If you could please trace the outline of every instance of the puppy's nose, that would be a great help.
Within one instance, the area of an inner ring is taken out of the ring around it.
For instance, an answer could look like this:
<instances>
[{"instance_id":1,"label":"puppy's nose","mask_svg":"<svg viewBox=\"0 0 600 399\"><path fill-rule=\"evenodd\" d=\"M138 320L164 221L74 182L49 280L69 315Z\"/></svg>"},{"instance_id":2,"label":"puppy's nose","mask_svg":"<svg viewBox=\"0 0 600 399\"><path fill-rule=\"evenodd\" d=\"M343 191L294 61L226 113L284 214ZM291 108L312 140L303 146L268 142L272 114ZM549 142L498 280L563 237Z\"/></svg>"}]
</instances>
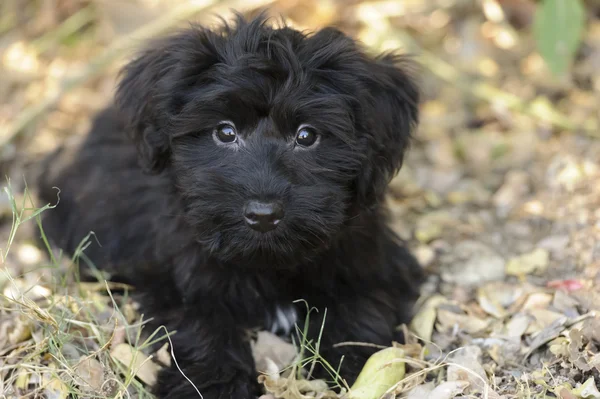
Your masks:
<instances>
[{"instance_id":1,"label":"puppy's nose","mask_svg":"<svg viewBox=\"0 0 600 399\"><path fill-rule=\"evenodd\" d=\"M279 202L272 202L250 201L246 203L244 210L244 216L246 223L253 229L265 233L275 228L284 216L284 210L282 204Z\"/></svg>"}]
</instances>

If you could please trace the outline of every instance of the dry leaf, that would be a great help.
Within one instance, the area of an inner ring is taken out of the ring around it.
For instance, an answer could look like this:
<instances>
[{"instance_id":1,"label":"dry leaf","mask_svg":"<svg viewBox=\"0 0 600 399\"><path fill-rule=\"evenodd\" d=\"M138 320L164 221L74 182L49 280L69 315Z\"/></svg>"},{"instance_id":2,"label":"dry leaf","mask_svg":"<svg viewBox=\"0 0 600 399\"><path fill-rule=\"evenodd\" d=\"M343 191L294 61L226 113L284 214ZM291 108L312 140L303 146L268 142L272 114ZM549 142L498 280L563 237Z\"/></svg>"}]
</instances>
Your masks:
<instances>
[{"instance_id":1,"label":"dry leaf","mask_svg":"<svg viewBox=\"0 0 600 399\"><path fill-rule=\"evenodd\" d=\"M411 330L421 339L427 342L431 341L432 336L437 313L437 308L440 304L448 302L446 298L440 295L434 295L425 302L411 321L410 326Z\"/></svg>"},{"instance_id":2,"label":"dry leaf","mask_svg":"<svg viewBox=\"0 0 600 399\"><path fill-rule=\"evenodd\" d=\"M438 320L441 327L445 330L453 329L456 325L462 331L471 334L476 333L485 329L490 325L490 321L480 319L476 317L463 314L458 314L446 309L439 308L438 311Z\"/></svg>"},{"instance_id":3,"label":"dry leaf","mask_svg":"<svg viewBox=\"0 0 600 399\"><path fill-rule=\"evenodd\" d=\"M553 300L552 305L555 309L572 318L579 316L577 309L578 301L570 296L561 290L555 292Z\"/></svg>"},{"instance_id":4,"label":"dry leaf","mask_svg":"<svg viewBox=\"0 0 600 399\"><path fill-rule=\"evenodd\" d=\"M557 320L553 323L537 333L533 335L533 339L530 344L530 347L525 357L528 357L536 350L547 343L558 337L562 331L564 331L566 323L568 319L564 317Z\"/></svg>"},{"instance_id":5,"label":"dry leaf","mask_svg":"<svg viewBox=\"0 0 600 399\"><path fill-rule=\"evenodd\" d=\"M501 281L505 276L505 261L494 249L480 242L472 240L466 240L458 243L449 254L445 254L440 257L441 262L446 266L442 271L442 277L445 281L455 283L462 286L478 286L487 281Z\"/></svg>"},{"instance_id":6,"label":"dry leaf","mask_svg":"<svg viewBox=\"0 0 600 399\"><path fill-rule=\"evenodd\" d=\"M256 368L258 372L267 372L267 359L271 360L278 370L282 370L291 364L297 355L296 349L293 344L285 341L276 335L266 331L259 331L255 342L253 341L251 345L252 349L252 353L256 364Z\"/></svg>"},{"instance_id":7,"label":"dry leaf","mask_svg":"<svg viewBox=\"0 0 600 399\"><path fill-rule=\"evenodd\" d=\"M169 350L169 343L165 343L156 353L155 356L157 361L167 367L170 367L171 363L171 354Z\"/></svg>"},{"instance_id":8,"label":"dry leaf","mask_svg":"<svg viewBox=\"0 0 600 399\"><path fill-rule=\"evenodd\" d=\"M497 318L504 318L507 314L506 308L512 305L523 293L523 288L502 282L493 282L481 287L477 290L477 297L479 305L485 312Z\"/></svg>"},{"instance_id":9,"label":"dry leaf","mask_svg":"<svg viewBox=\"0 0 600 399\"><path fill-rule=\"evenodd\" d=\"M521 276L531 274L535 272L543 272L548 267L549 259L549 253L546 249L538 248L531 252L509 260L506 266L506 272L508 275Z\"/></svg>"},{"instance_id":10,"label":"dry leaf","mask_svg":"<svg viewBox=\"0 0 600 399\"><path fill-rule=\"evenodd\" d=\"M421 243L425 244L435 239L440 237L445 228L453 226L457 224L457 220L447 211L436 211L427 213L417 221L417 224L415 230L415 236Z\"/></svg>"},{"instance_id":11,"label":"dry leaf","mask_svg":"<svg viewBox=\"0 0 600 399\"><path fill-rule=\"evenodd\" d=\"M533 293L528 296L522 307L523 311L540 308L540 309L544 309L548 307L553 300L553 296L550 294L540 292L538 293Z\"/></svg>"},{"instance_id":12,"label":"dry leaf","mask_svg":"<svg viewBox=\"0 0 600 399\"><path fill-rule=\"evenodd\" d=\"M5 338L9 344L14 345L23 342L31 337L33 326L33 321L24 315L20 314L18 316L8 320L4 323L0 323L0 342L1 344Z\"/></svg>"},{"instance_id":13,"label":"dry leaf","mask_svg":"<svg viewBox=\"0 0 600 399\"><path fill-rule=\"evenodd\" d=\"M448 367L448 381L468 381L470 388L479 392L485 393L488 398L497 398L500 396L492 390L487 382L487 376L481 364L481 349L477 346L471 345L459 349L453 352L449 359L451 364Z\"/></svg>"},{"instance_id":14,"label":"dry leaf","mask_svg":"<svg viewBox=\"0 0 600 399\"><path fill-rule=\"evenodd\" d=\"M561 319L566 318L563 314L558 313L545 309L530 309L527 313L534 317L535 321L530 325L526 332L529 334L536 332L545 328L556 322L556 321Z\"/></svg>"},{"instance_id":15,"label":"dry leaf","mask_svg":"<svg viewBox=\"0 0 600 399\"><path fill-rule=\"evenodd\" d=\"M282 377L277 374L273 375L260 374L257 381L263 385L267 393L279 399L311 399L315 398L324 399L338 399L338 395L334 392L330 390L325 382L321 380L307 380L303 379L299 380L295 378L295 372L288 377Z\"/></svg>"},{"instance_id":16,"label":"dry leaf","mask_svg":"<svg viewBox=\"0 0 600 399\"><path fill-rule=\"evenodd\" d=\"M76 374L82 382L80 385L81 389L86 393L90 393L99 392L102 388L104 381L105 370L102 364L94 358L87 358L83 355L80 360L75 369Z\"/></svg>"},{"instance_id":17,"label":"dry leaf","mask_svg":"<svg viewBox=\"0 0 600 399\"><path fill-rule=\"evenodd\" d=\"M516 337L520 338L527 330L533 319L531 316L523 314L518 314L513 316L510 320L505 326L506 335L510 337Z\"/></svg>"},{"instance_id":18,"label":"dry leaf","mask_svg":"<svg viewBox=\"0 0 600 399\"><path fill-rule=\"evenodd\" d=\"M432 381L415 387L408 393L407 399L427 399L431 397L431 392L434 390L435 386L433 382Z\"/></svg>"},{"instance_id":19,"label":"dry leaf","mask_svg":"<svg viewBox=\"0 0 600 399\"><path fill-rule=\"evenodd\" d=\"M405 372L405 365L404 361L405 353L401 348L391 347L379 351L373 354L367 361L348 394L348 399L378 399L388 390L404 378Z\"/></svg>"},{"instance_id":20,"label":"dry leaf","mask_svg":"<svg viewBox=\"0 0 600 399\"><path fill-rule=\"evenodd\" d=\"M426 399L451 399L460 394L469 386L469 381L449 381L441 384L432 391Z\"/></svg>"},{"instance_id":21,"label":"dry leaf","mask_svg":"<svg viewBox=\"0 0 600 399\"><path fill-rule=\"evenodd\" d=\"M150 358L140 351L132 347L129 344L123 343L113 347L110 353L113 358L118 361L129 369L129 371L145 383L151 386L156 382L157 374L160 369L160 367L151 361Z\"/></svg>"},{"instance_id":22,"label":"dry leaf","mask_svg":"<svg viewBox=\"0 0 600 399\"><path fill-rule=\"evenodd\" d=\"M46 399L66 399L70 396L69 388L65 384L65 383L55 376L50 373L45 373L42 377L42 381L41 385L44 387L43 391Z\"/></svg>"},{"instance_id":23,"label":"dry leaf","mask_svg":"<svg viewBox=\"0 0 600 399\"><path fill-rule=\"evenodd\" d=\"M593 399L600 399L600 392L599 392L595 382L594 377L589 377L583 384L572 391L573 394L580 398Z\"/></svg>"}]
</instances>

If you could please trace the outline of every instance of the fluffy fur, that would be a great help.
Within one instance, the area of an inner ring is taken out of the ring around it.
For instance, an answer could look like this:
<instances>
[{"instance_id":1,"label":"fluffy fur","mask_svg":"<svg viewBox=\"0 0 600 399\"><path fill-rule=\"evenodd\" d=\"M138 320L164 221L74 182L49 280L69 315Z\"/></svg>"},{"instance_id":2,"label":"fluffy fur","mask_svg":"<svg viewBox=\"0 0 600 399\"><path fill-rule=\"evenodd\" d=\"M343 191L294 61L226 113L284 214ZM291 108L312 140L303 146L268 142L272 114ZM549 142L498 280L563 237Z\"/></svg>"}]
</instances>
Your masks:
<instances>
[{"instance_id":1,"label":"fluffy fur","mask_svg":"<svg viewBox=\"0 0 600 399\"><path fill-rule=\"evenodd\" d=\"M263 17L247 20L239 17L235 24L212 30L195 26L152 43L124 68L113 106L100 113L81 145L61 148L47 159L37 187L44 202L56 203L56 186L62 190L57 208L46 213L44 228L57 245L71 254L88 231L94 231L100 245L92 244L85 252L95 265L136 286L145 315L153 317L153 327L164 325L177 332L172 339L178 363L207 399L256 397L256 373L245 329L289 330L291 323L304 321L305 305L293 302L302 298L321 312L312 316L309 334L315 340L327 311L320 353L334 365L345 355L340 374L352 383L373 348L351 346L334 347L335 342L356 341L387 345L398 338L395 326L408 321L421 278L419 265L390 229L382 202L389 179L398 171L418 116L418 89L408 73L410 63L396 55L368 56L353 40L332 27L307 35L287 27L269 27ZM281 201L286 213L277 228L264 233L249 228L243 218L243 204L252 199ZM155 389L159 398L197 398L197 393L175 367L162 371ZM223 119L234 122L239 140L231 146L215 141L214 130ZM308 148L295 143L296 132L301 124L309 124L320 139Z\"/></svg>"}]
</instances>

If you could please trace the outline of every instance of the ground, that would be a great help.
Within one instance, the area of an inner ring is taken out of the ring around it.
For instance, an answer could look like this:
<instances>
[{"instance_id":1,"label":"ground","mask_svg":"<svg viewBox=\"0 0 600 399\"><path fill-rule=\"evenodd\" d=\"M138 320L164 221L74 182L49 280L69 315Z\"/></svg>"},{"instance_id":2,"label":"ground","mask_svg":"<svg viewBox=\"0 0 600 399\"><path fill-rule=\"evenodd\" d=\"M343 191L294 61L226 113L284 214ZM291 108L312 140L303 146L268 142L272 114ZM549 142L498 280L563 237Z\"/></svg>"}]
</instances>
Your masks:
<instances>
[{"instance_id":1,"label":"ground","mask_svg":"<svg viewBox=\"0 0 600 399\"><path fill-rule=\"evenodd\" d=\"M304 0L197 2L178 9L179 1L149 1L10 0L0 3L0 167L11 182L0 201L2 262L0 279L0 397L146 397L158 369L171 360L165 346L157 353L147 352L153 338L139 332L143 321L129 297L110 294L116 287L105 282L78 284L76 263L32 245L37 209L46 204L32 203L24 187L31 166L56 145L87 130L91 116L111 99L116 71L134 47L137 39L152 36L174 25L173 16L213 23L212 12L272 5L271 14L285 16L291 24L305 29L334 23L375 50L399 48L412 53L421 65L422 121L402 171L391 183L388 202L394 218L393 228L413 248L429 276L405 345L396 345L395 362L381 361L387 370L401 364L386 382L387 396L440 399L456 397L515 398L600 398L600 284L600 147L597 126L600 97L600 23L597 2L586 1L586 30L575 62L566 77L555 78L537 52L531 29L536 3L528 0L326 1ZM343 397L344 392L295 377L298 373L276 372L291 362L297 367L294 349L262 334L255 350L264 385L273 396L289 399ZM356 399L375 397L352 386ZM315 345L304 343L305 355Z\"/></svg>"}]
</instances>

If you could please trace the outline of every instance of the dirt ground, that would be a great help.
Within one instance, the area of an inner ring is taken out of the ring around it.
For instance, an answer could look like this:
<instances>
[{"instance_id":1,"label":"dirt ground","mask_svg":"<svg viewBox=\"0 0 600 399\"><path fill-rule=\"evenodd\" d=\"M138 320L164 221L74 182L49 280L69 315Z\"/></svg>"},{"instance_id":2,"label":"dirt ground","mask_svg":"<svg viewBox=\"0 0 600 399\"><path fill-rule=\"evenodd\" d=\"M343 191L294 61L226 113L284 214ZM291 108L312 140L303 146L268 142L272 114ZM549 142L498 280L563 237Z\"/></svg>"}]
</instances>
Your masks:
<instances>
[{"instance_id":1,"label":"dirt ground","mask_svg":"<svg viewBox=\"0 0 600 399\"><path fill-rule=\"evenodd\" d=\"M414 250L429 276L405 345L400 345L403 371L387 382L386 397L446 399L456 397L507 398L600 398L600 145L598 125L600 102L600 3L585 1L587 19L584 40L569 75L560 79L553 77L537 52L530 28L536 3L529 0L478 1L461 0L353 1L282 0L274 1L214 2L209 11L184 9L179 15L203 22L214 22L211 12L227 15L229 7L249 9L270 4L272 16L282 15L292 25L310 30L333 23L377 51L401 47L421 63L422 121L401 173L391 182L388 202L394 217L393 228ZM0 166L13 187L0 200L0 242L3 263L0 274L0 397L64 398L89 397L146 397L158 369L171 361L165 346L157 353L147 353L152 339L140 335L141 318L129 297L107 295L114 287L107 284L77 284L75 261L47 257L47 251L31 244L36 220L20 221L35 214L24 190L24 177L41 156L64 141L86 132L92 115L110 101L118 69L141 39L175 24L168 19L182 1L148 0L5 0L0 6ZM346 393L277 370L294 362L294 349L265 335L267 349L256 346L257 361L267 372L261 379L270 395L284 399L349 397Z\"/></svg>"}]
</instances>

